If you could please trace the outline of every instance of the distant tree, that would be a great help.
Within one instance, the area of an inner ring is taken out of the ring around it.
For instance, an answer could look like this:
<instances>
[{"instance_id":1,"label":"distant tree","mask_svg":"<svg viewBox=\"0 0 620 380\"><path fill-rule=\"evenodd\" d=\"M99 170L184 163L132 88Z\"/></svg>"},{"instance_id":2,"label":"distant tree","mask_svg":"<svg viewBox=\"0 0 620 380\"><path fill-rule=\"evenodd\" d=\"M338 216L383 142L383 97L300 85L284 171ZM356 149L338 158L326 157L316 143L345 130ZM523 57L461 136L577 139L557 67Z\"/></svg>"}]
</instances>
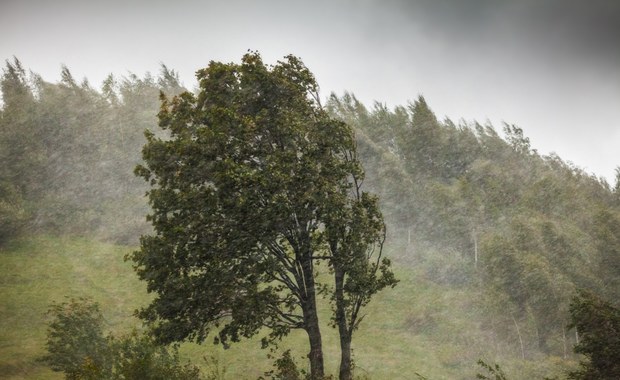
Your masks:
<instances>
[{"instance_id":1,"label":"distant tree","mask_svg":"<svg viewBox=\"0 0 620 380\"><path fill-rule=\"evenodd\" d=\"M592 226L595 237L595 247L599 255L599 272L604 282L603 294L610 299L618 299L620 296L620 214L611 208L600 209L594 216Z\"/></svg>"},{"instance_id":2,"label":"distant tree","mask_svg":"<svg viewBox=\"0 0 620 380\"><path fill-rule=\"evenodd\" d=\"M399 149L405 160L411 173L418 176L441 176L440 160L439 159L441 152L442 130L439 122L427 103L423 96L419 96L410 106L411 120L410 125L405 129L400 131L401 135L398 136L400 149Z\"/></svg>"},{"instance_id":3,"label":"distant tree","mask_svg":"<svg viewBox=\"0 0 620 380\"><path fill-rule=\"evenodd\" d=\"M357 148L357 154L364 167L365 174L364 187L375 193L381 193L380 201L382 210L387 224L391 225L390 232L404 234L411 241L411 229L412 223L410 202L414 198L410 195L412 184L399 157L397 142L396 136L409 124L409 115L405 107L398 107L392 112L383 105L377 103L371 112L351 94L346 93L341 98L331 95L327 103L326 108L330 115L354 127L356 132Z\"/></svg>"},{"instance_id":4,"label":"distant tree","mask_svg":"<svg viewBox=\"0 0 620 380\"><path fill-rule=\"evenodd\" d=\"M613 188L613 192L616 205L620 207L620 167L616 167L615 172L615 183Z\"/></svg>"},{"instance_id":5,"label":"distant tree","mask_svg":"<svg viewBox=\"0 0 620 380\"><path fill-rule=\"evenodd\" d=\"M0 118L0 171L0 184L4 189L0 195L0 202L7 204L14 204L15 197L27 200L34 198L42 189L35 178L43 178L45 173L43 168L44 152L43 144L35 138L40 132L40 126L35 122L37 113L36 102L27 74L20 61L14 57L12 62L7 60L0 81L1 96L2 100Z\"/></svg>"},{"instance_id":6,"label":"distant tree","mask_svg":"<svg viewBox=\"0 0 620 380\"><path fill-rule=\"evenodd\" d=\"M586 360L581 362L581 369L569 373L569 379L580 380L610 380L620 378L620 310L590 292L580 291L573 299L570 306L571 320L571 327L576 328L579 335L579 342L575 345L574 352L585 355Z\"/></svg>"},{"instance_id":7,"label":"distant tree","mask_svg":"<svg viewBox=\"0 0 620 380\"><path fill-rule=\"evenodd\" d=\"M140 234L148 231L148 227L139 216L146 214L146 203L140 195L146 190L145 183L133 175L133 169L140 160L140 149L144 144L143 129L156 125L159 106L159 93L174 94L182 91L177 72L162 65L160 74L156 78L148 74L141 78L133 74L117 81L111 74L104 82L101 93L91 87L86 79L78 82L67 67L62 66L58 83L47 82L36 74L26 70L17 58L6 61L0 77L1 101L0 108L0 180L0 239L6 240L16 235L20 230L41 231L52 233L92 234L124 243L135 243Z\"/></svg>"},{"instance_id":8,"label":"distant tree","mask_svg":"<svg viewBox=\"0 0 620 380\"><path fill-rule=\"evenodd\" d=\"M263 327L269 328L269 336L264 338L264 344L283 337L292 329L303 329L308 333L311 377L316 380L324 376L322 340L317 311L318 290L327 289L317 283L317 266L324 261L336 272L348 275L350 280L335 287L353 298L350 304L337 303L336 308L346 314L354 304L357 311L382 285L376 272L388 273L389 262L371 263L366 248L380 237L383 226L374 198L364 195L359 198L349 198L350 193L360 191L352 183L352 177L361 178L362 168L355 154L355 141L352 131L345 123L332 119L320 106L315 79L299 59L291 56L271 68L265 65L257 53L249 53L244 56L241 64L212 63L197 74L201 89L197 95L186 92L170 100L164 98L159 116L160 126L170 134L170 138L159 138L149 131L143 152L144 164L135 171L152 185L148 198L154 212L149 216L155 235L141 237L141 250L132 255L139 276L148 283L148 291L158 293L152 303L139 314L153 324L156 335L165 342L189 339L202 342L213 329L217 330L216 342L227 344L255 334ZM342 239L362 239L356 247ZM345 233L336 232L336 222L341 223ZM359 319L355 316L349 329L357 326Z\"/></svg>"},{"instance_id":9,"label":"distant tree","mask_svg":"<svg viewBox=\"0 0 620 380\"><path fill-rule=\"evenodd\" d=\"M26 211L24 207L24 201L22 195L12 184L0 179L0 247L10 239L17 235L27 218Z\"/></svg>"}]
</instances>

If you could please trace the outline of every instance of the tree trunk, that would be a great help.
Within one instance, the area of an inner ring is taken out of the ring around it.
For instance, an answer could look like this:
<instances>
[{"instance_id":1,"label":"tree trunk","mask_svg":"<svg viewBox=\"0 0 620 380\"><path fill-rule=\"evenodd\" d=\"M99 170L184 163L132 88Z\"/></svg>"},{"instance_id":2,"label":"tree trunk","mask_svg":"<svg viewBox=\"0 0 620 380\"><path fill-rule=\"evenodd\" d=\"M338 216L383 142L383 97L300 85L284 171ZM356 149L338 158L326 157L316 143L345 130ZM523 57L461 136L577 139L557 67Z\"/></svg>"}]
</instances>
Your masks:
<instances>
[{"instance_id":1,"label":"tree trunk","mask_svg":"<svg viewBox=\"0 0 620 380\"><path fill-rule=\"evenodd\" d=\"M549 348L547 342L549 334L549 327L543 324L539 323L535 320L536 333L537 337L537 341L539 350L544 353L547 354L549 353Z\"/></svg>"},{"instance_id":2,"label":"tree trunk","mask_svg":"<svg viewBox=\"0 0 620 380\"><path fill-rule=\"evenodd\" d=\"M575 338L576 344L579 344L579 336L577 328L575 326Z\"/></svg>"},{"instance_id":3,"label":"tree trunk","mask_svg":"<svg viewBox=\"0 0 620 380\"><path fill-rule=\"evenodd\" d=\"M306 321L306 330L309 339L310 349L308 356L310 364L310 378L313 380L320 380L324 378L324 362L322 348L322 339L318 322L318 318L315 310L313 318L310 312Z\"/></svg>"},{"instance_id":4,"label":"tree trunk","mask_svg":"<svg viewBox=\"0 0 620 380\"><path fill-rule=\"evenodd\" d=\"M339 371L339 380L352 380L352 363L351 340L351 334L340 334L341 359Z\"/></svg>"},{"instance_id":5,"label":"tree trunk","mask_svg":"<svg viewBox=\"0 0 620 380\"><path fill-rule=\"evenodd\" d=\"M310 378L313 380L319 380L324 378L324 362L322 346L322 339L320 329L316 303L316 293L312 260L310 253L302 264L302 268L304 277L305 299L302 306L304 321L304 326L309 338L310 350L308 356L310 364Z\"/></svg>"},{"instance_id":6,"label":"tree trunk","mask_svg":"<svg viewBox=\"0 0 620 380\"><path fill-rule=\"evenodd\" d=\"M525 360L525 355L523 342L520 331L519 327L515 318L512 315L512 319L516 328L516 329L518 336L520 345L522 360Z\"/></svg>"},{"instance_id":7,"label":"tree trunk","mask_svg":"<svg viewBox=\"0 0 620 380\"><path fill-rule=\"evenodd\" d=\"M478 263L478 243L476 231L474 230L472 233L474 245L474 260L475 266L477 269Z\"/></svg>"},{"instance_id":8,"label":"tree trunk","mask_svg":"<svg viewBox=\"0 0 620 380\"><path fill-rule=\"evenodd\" d=\"M408 230L408 237L407 246L409 247L411 244L411 227L409 227Z\"/></svg>"},{"instance_id":9,"label":"tree trunk","mask_svg":"<svg viewBox=\"0 0 620 380\"><path fill-rule=\"evenodd\" d=\"M563 359L567 359L568 356L567 343L566 331L564 325L562 327L563 349Z\"/></svg>"},{"instance_id":10,"label":"tree trunk","mask_svg":"<svg viewBox=\"0 0 620 380\"><path fill-rule=\"evenodd\" d=\"M335 268L335 286L336 308L336 319L340 338L341 358L339 372L339 380L352 380L352 359L351 348L352 332L347 323L345 306L344 291L344 273L341 269Z\"/></svg>"}]
</instances>

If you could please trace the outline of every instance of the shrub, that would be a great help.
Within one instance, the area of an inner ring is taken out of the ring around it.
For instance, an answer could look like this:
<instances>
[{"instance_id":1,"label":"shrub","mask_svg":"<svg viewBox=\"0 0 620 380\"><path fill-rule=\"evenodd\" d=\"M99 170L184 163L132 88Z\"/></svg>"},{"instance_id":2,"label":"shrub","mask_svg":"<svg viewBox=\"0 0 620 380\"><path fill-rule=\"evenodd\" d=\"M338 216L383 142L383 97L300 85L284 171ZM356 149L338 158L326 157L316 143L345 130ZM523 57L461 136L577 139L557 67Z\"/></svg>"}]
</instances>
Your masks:
<instances>
[{"instance_id":1,"label":"shrub","mask_svg":"<svg viewBox=\"0 0 620 380\"><path fill-rule=\"evenodd\" d=\"M111 334L104 336L102 327L103 319L97 303L87 299L71 300L61 304L53 304L47 313L53 318L49 325L47 343L48 354L43 358L54 371L64 372L67 380L102 380L113 379L136 380L201 380L202 376L198 368L190 364L181 364L176 347L169 348L157 344L151 336L134 330L130 333L116 338Z\"/></svg>"},{"instance_id":2,"label":"shrub","mask_svg":"<svg viewBox=\"0 0 620 380\"><path fill-rule=\"evenodd\" d=\"M111 354L107 339L103 334L102 326L103 318L97 303L87 299L81 298L77 300L72 299L67 302L52 305L47 313L52 319L48 327L47 340L46 345L48 353L43 359L50 366L52 370L65 373L66 379L80 379L109 378L111 373L110 358Z\"/></svg>"}]
</instances>

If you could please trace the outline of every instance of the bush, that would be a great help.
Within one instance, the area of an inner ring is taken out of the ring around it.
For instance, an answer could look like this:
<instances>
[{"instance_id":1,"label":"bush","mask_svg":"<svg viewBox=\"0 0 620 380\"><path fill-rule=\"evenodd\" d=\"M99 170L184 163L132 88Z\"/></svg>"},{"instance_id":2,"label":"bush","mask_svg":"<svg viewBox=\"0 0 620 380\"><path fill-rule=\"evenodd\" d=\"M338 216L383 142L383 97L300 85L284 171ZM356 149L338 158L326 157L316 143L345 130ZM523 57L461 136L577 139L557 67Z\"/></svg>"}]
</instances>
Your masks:
<instances>
[{"instance_id":1,"label":"bush","mask_svg":"<svg viewBox=\"0 0 620 380\"><path fill-rule=\"evenodd\" d=\"M47 313L53 318L48 327L47 348L49 353L43 358L50 366L52 370L65 373L65 378L69 380L102 380L113 379L136 380L201 380L202 376L198 368L188 363L181 365L176 348L169 349L156 343L150 335L140 333L135 330L128 334L117 338L111 334L104 336L102 327L103 319L97 303L87 299L71 300L61 304L53 304Z\"/></svg>"},{"instance_id":2,"label":"bush","mask_svg":"<svg viewBox=\"0 0 620 380\"><path fill-rule=\"evenodd\" d=\"M150 380L197 380L202 379L198 368L190 364L181 365L179 359L177 350L174 348L170 350L163 346L157 345L151 336L138 333L135 330L117 341L111 338L111 342L113 365L113 377L121 379Z\"/></svg>"},{"instance_id":3,"label":"bush","mask_svg":"<svg viewBox=\"0 0 620 380\"><path fill-rule=\"evenodd\" d=\"M48 352L44 359L54 371L64 372L67 379L73 379L100 378L109 377L111 368L110 363L110 352L107 340L103 334L102 326L103 318L98 305L90 300L81 298L77 300L73 299L61 304L53 304L46 313L53 318L48 327L46 348Z\"/></svg>"},{"instance_id":4,"label":"bush","mask_svg":"<svg viewBox=\"0 0 620 380\"><path fill-rule=\"evenodd\" d=\"M302 380L307 377L305 371L299 369L296 363L291 354L290 350L286 350L281 357L276 359L273 364L274 370L265 373L266 378L259 378L262 380L268 379L275 380Z\"/></svg>"}]
</instances>

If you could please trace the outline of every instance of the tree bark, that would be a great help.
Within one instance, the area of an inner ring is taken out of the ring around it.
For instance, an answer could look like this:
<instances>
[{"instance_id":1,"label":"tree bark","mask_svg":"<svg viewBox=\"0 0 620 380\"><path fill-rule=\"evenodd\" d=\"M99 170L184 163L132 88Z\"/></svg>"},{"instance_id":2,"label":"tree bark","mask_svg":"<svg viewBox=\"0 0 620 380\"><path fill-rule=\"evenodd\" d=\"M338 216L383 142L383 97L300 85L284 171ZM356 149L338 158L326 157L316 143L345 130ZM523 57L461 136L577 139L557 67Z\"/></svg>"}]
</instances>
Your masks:
<instances>
[{"instance_id":1,"label":"tree bark","mask_svg":"<svg viewBox=\"0 0 620 380\"><path fill-rule=\"evenodd\" d=\"M317 314L316 316L316 309L312 317L312 313L308 313L308 318L306 318L306 330L309 339L310 349L308 356L310 364L310 378L313 380L320 380L324 378L324 363L322 345L322 339L319 327Z\"/></svg>"},{"instance_id":2,"label":"tree bark","mask_svg":"<svg viewBox=\"0 0 620 380\"><path fill-rule=\"evenodd\" d=\"M310 364L310 378L313 380L319 380L324 378L324 362L322 346L322 339L320 329L316 303L316 292L312 259L309 252L302 264L302 268L304 279L305 299L302 303L302 307L304 320L304 326L309 338L310 350L308 356Z\"/></svg>"},{"instance_id":3,"label":"tree bark","mask_svg":"<svg viewBox=\"0 0 620 380\"><path fill-rule=\"evenodd\" d=\"M344 273L341 269L335 268L335 285L336 307L336 319L338 327L340 339L341 357L339 372L339 380L352 380L352 355L351 351L352 331L347 323L345 306L344 291Z\"/></svg>"},{"instance_id":4,"label":"tree bark","mask_svg":"<svg viewBox=\"0 0 620 380\"><path fill-rule=\"evenodd\" d=\"M339 371L339 380L352 380L352 364L351 341L351 334L340 334L341 359Z\"/></svg>"}]
</instances>

